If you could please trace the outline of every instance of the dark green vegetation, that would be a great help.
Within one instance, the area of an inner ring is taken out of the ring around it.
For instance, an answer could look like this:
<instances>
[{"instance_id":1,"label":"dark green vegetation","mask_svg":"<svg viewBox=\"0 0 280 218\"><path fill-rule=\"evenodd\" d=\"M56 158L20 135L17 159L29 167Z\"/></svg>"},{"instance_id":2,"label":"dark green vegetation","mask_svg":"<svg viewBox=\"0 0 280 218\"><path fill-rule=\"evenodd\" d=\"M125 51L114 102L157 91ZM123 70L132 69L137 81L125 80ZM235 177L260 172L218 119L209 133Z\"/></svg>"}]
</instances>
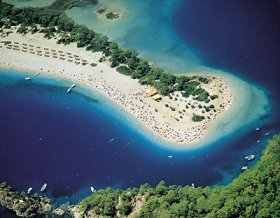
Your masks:
<instances>
[{"instance_id":1,"label":"dark green vegetation","mask_svg":"<svg viewBox=\"0 0 280 218\"><path fill-rule=\"evenodd\" d=\"M138 188L129 188L125 190L107 188L96 192L82 201L79 205L81 213L87 217L125 217L129 215L136 217L160 217L221 218L280 218L280 135L276 135L270 140L260 160L250 169L244 172L230 184L226 186L209 187L171 186L166 185L164 182L160 182L157 186L153 187L147 184L142 185ZM0 186L0 205L16 212L18 216L25 217L38 217L38 215L47 215L43 217L65 217L63 215L68 213L71 218L71 207L66 208L62 213L57 210L53 210L49 200L38 196L28 196L25 194L12 191L10 187L3 183ZM60 216L57 214L64 214Z\"/></svg>"},{"instance_id":2,"label":"dark green vegetation","mask_svg":"<svg viewBox=\"0 0 280 218\"><path fill-rule=\"evenodd\" d=\"M81 210L87 212L92 210L96 214L107 216L116 216L117 212L123 215L129 215L134 209L135 203L142 195L142 207L136 217L183 217L232 218L238 217L247 218L276 218L280 217L280 134L269 141L268 145L261 158L254 167L244 172L230 184L226 186L208 187L200 187L194 188L190 186L180 187L182 186L167 186L164 182L160 182L156 187L152 187L146 184L136 188L132 188L125 190L118 190L110 189L100 190L90 196L81 202Z\"/></svg>"},{"instance_id":3,"label":"dark green vegetation","mask_svg":"<svg viewBox=\"0 0 280 218\"><path fill-rule=\"evenodd\" d=\"M51 202L50 199L36 195L27 195L23 193L19 193L15 191L11 190L13 189L5 183L0 183L0 206L4 207L14 212L17 216L22 217L38 217L39 215L43 216L49 214L52 210Z\"/></svg>"},{"instance_id":4,"label":"dark green vegetation","mask_svg":"<svg viewBox=\"0 0 280 218\"><path fill-rule=\"evenodd\" d=\"M188 186L167 186L164 182L160 182L155 188L146 184L139 187L124 190L112 189L99 190L81 202L81 210L87 213L92 212L99 215L115 217L119 214L125 216L135 211L135 205L140 205L139 217L185 217L232 218L239 217L274 218L280 217L280 136L275 136L269 143L260 161L251 169L244 172L229 185L222 187L201 187L195 188ZM71 7L78 1L57 1L51 6L40 9L30 8L18 9L0 1L0 27L8 28L20 25L18 31L22 33L42 31L47 38L58 37L58 43L68 44L76 41L78 46L94 52L98 51L103 53L106 58L110 60L112 67L116 67L119 72L130 76L135 79L139 79L140 84L149 84L157 88L161 94L168 95L175 91L181 91L184 96L194 96L197 100L208 102L218 96L210 96L207 91L201 88L201 84L210 82L208 78L196 76L188 77L171 75L141 59L136 52L122 49L115 43L109 41L107 37L99 34L81 25L77 25L64 14L64 10ZM24 212L29 206L37 213L33 206L39 210L43 209L40 205L36 206L31 197L26 199L32 203L27 206L19 200L24 195L12 193L4 186L0 195L3 200L1 204L6 207L16 207ZM15 205L13 200L18 201Z\"/></svg>"},{"instance_id":5,"label":"dark green vegetation","mask_svg":"<svg viewBox=\"0 0 280 218\"><path fill-rule=\"evenodd\" d=\"M119 14L118 14L114 12L109 12L106 14L106 18L111 20L119 18Z\"/></svg>"},{"instance_id":6,"label":"dark green vegetation","mask_svg":"<svg viewBox=\"0 0 280 218\"><path fill-rule=\"evenodd\" d=\"M175 91L180 91L186 97L193 96L196 100L205 102L207 103L211 101L211 98L206 90L201 87L201 84L205 84L209 83L210 79L206 77L198 76L174 76L156 67L139 57L136 51L120 48L115 42L110 42L108 38L84 26L75 24L72 20L65 15L65 10L76 6L80 6L85 4L92 3L92 1L66 0L58 0L48 7L42 8L22 8L24 9L15 8L11 5L4 3L0 0L0 27L9 28L12 26L19 26L18 32L24 34L28 32L34 33L39 31L43 33L46 38L56 38L58 43L68 44L76 42L78 47L82 47L93 52L102 52L104 56L103 60L109 60L112 67L117 67L119 72L130 76L134 79L139 79L140 84L145 84L153 86L163 95L168 95Z\"/></svg>"},{"instance_id":7,"label":"dark green vegetation","mask_svg":"<svg viewBox=\"0 0 280 218\"><path fill-rule=\"evenodd\" d=\"M193 113L192 120L192 121L197 122L199 122L205 119L205 117L203 116L198 115L194 114Z\"/></svg>"},{"instance_id":8,"label":"dark green vegetation","mask_svg":"<svg viewBox=\"0 0 280 218\"><path fill-rule=\"evenodd\" d=\"M275 136L269 143L260 161L251 169L244 172L229 185L222 187L201 187L195 188L188 186L167 186L164 182L160 182L155 188L146 184L136 188L130 188L125 190L109 189L99 190L81 202L81 210L86 213L93 212L101 215L114 217L118 214L125 216L135 211L135 205L140 205L139 217L186 217L231 218L239 217L248 218L254 217L259 218L276 218L280 216L280 136ZM19 25L18 31L22 33L42 31L48 39L59 35L58 43L68 44L72 42L77 42L78 46L94 52L99 51L110 60L112 67L117 67L118 72L139 80L140 84L149 84L157 88L161 94L168 95L175 91L181 91L184 96L194 96L197 100L208 102L218 96L209 96L208 92L201 88L201 84L210 82L208 78L196 76L188 77L171 75L141 59L136 52L122 49L115 43L109 41L107 37L94 32L83 26L74 24L72 20L65 16L64 10L77 5L81 2L73 0L66 1L58 0L51 6L40 9L29 8L25 9L17 9L5 3L0 0L0 27L8 28ZM3 184L0 187L0 203L7 208L15 209L24 215L26 211L35 214L49 209L48 200L42 205L36 201L42 201L38 196L27 198L19 193L11 192L9 187ZM203 119L195 115L196 119Z\"/></svg>"}]
</instances>

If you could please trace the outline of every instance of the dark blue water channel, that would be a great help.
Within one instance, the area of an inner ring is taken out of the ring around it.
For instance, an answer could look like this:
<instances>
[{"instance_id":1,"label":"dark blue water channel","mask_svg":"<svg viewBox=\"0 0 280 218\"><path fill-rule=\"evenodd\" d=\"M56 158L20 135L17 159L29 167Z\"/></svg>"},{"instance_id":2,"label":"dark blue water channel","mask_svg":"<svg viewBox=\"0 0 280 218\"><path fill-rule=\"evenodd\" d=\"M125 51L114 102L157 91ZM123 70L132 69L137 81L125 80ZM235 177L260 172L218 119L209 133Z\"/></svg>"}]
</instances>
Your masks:
<instances>
[{"instance_id":1,"label":"dark blue water channel","mask_svg":"<svg viewBox=\"0 0 280 218\"><path fill-rule=\"evenodd\" d=\"M206 65L224 69L234 73L238 72L241 76L265 87L268 91L272 101L272 112L260 132L252 128L247 131L238 132L214 144L196 150L184 151L169 150L157 144L137 130L137 126L103 99L93 94L91 98L79 93L79 88L70 95L64 94L68 84L58 81L44 82L38 78L31 81L24 81L24 75L1 69L0 86L0 132L1 136L0 147L0 181L6 181L20 190L26 190L31 185L36 192L44 182L48 182L48 191L53 197L64 196L70 196L76 193L89 194L89 185L99 188L110 186L115 187L136 186L145 182L155 184L164 179L169 184L185 184L210 185L229 182L240 173L240 167L245 164L243 156L252 152L259 157L266 139L279 130L278 99L280 94L278 86L280 82L279 76L280 62L276 59L280 57L279 50L279 18L277 14L279 7L277 1L221 1L187 0L180 8L174 19L174 23L178 32L187 42L193 46ZM174 158L167 158L170 154Z\"/></svg>"}]
</instances>

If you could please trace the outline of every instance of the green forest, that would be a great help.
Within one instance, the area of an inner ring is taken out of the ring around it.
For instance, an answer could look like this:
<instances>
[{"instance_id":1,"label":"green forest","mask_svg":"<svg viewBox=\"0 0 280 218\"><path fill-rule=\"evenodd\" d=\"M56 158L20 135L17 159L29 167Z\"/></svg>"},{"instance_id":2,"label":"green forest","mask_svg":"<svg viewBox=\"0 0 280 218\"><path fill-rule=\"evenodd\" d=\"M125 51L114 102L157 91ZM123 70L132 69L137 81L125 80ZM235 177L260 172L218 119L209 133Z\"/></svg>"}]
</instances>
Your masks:
<instances>
[{"instance_id":1,"label":"green forest","mask_svg":"<svg viewBox=\"0 0 280 218\"><path fill-rule=\"evenodd\" d=\"M276 218L280 217L280 134L270 139L262 156L252 168L241 173L239 177L226 186L200 187L168 185L163 181L154 187L147 184L144 184L137 188L130 188L123 190L110 188L99 190L80 202L80 209L83 214L93 213L97 215L111 217L132 215L136 217L182 217L233 218ZM136 51L120 48L118 44L112 42L106 37L84 26L76 24L64 14L65 10L80 4L80 1L71 0L65 1L58 0L51 6L44 8L16 8L0 0L0 28L8 29L13 26L19 26L17 31L23 34L41 32L48 38L58 37L57 43L67 44L75 42L78 46L93 52L102 52L104 56L118 72L130 76L134 79L139 79L140 84L148 84L153 86L163 95L168 95L175 91L180 91L185 97L192 96L199 101L208 102L218 97L209 95L209 93L200 86L209 82L209 77L193 76L179 76L170 74L141 58ZM205 118L194 114L192 119L197 122Z\"/></svg>"},{"instance_id":2,"label":"green forest","mask_svg":"<svg viewBox=\"0 0 280 218\"><path fill-rule=\"evenodd\" d=\"M140 210L135 216L138 217L182 217L197 218L201 217L212 218L233 218L237 217L244 218L276 218L280 217L280 135L276 135L270 140L260 160L258 160L254 167L244 172L230 184L226 186L206 187L178 186L169 186L162 181L157 186L153 187L147 184L142 185L138 188L130 188L126 190L110 189L99 190L84 200L80 203L81 210L85 213L92 211L98 215L115 217L118 214L125 216L129 215L134 209L136 199L142 199L143 203Z\"/></svg>"}]
</instances>

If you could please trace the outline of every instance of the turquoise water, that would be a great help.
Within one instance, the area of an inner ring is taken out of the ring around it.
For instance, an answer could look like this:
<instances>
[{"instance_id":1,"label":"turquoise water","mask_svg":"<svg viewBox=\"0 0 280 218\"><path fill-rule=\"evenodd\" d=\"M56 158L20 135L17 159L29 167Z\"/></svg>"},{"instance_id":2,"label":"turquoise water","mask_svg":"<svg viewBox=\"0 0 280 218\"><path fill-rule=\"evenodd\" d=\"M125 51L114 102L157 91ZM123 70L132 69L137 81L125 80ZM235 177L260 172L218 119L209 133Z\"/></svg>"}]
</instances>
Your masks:
<instances>
[{"instance_id":1,"label":"turquoise water","mask_svg":"<svg viewBox=\"0 0 280 218\"><path fill-rule=\"evenodd\" d=\"M224 1L169 1L165 0L127 1L115 0L114 3L102 2L113 9L123 13L121 21L109 21L96 17L93 7L73 9L67 13L77 21L108 35L125 47L139 49L141 55L173 72L186 73L192 71L210 70L219 73L229 80L237 97L234 102L234 107L223 116L219 122L215 124L211 138L193 150L179 150L157 143L155 139L138 127L136 123L101 96L84 89L77 88L70 96L65 95L65 90L71 83L46 79L39 77L29 83L24 80L24 76L29 73L1 70L0 85L0 122L1 139L0 152L0 180L5 180L20 190L25 190L31 185L36 192L44 182L48 182L48 195L56 197L62 197L61 201L78 200L90 193L89 186L93 184L96 188L113 187L131 187L147 182L155 184L163 179L170 184L188 184L205 185L226 184L239 175L241 166L247 164L244 160L244 155L256 154L259 159L267 139L273 134L279 132L280 121L279 114L279 61L274 58L280 56L277 42L280 38L278 32L263 28L271 25L278 26L262 12L264 5L252 4L257 7L256 19L243 26L241 21L247 19L243 1L235 1L233 6ZM269 35L254 37L256 29L249 29L255 25L262 27L258 31ZM225 11L223 22L217 22L215 15L220 11ZM234 11L232 17L238 16L236 25L229 17L228 7ZM229 31L220 31L232 26L236 34L230 38ZM266 40L265 49L257 50L268 36L278 40ZM248 58L239 61L240 51ZM199 15L203 8L204 19ZM256 131L255 127L261 127L261 131ZM254 11L251 4L248 11ZM260 16L264 24L260 25ZM236 36L241 37L234 42ZM171 154L173 158L167 158Z\"/></svg>"},{"instance_id":2,"label":"turquoise water","mask_svg":"<svg viewBox=\"0 0 280 218\"><path fill-rule=\"evenodd\" d=\"M50 5L56 0L46 0L48 1L44 0L3 0L3 2L8 2L6 3L12 4L19 8L28 7L45 7Z\"/></svg>"},{"instance_id":3,"label":"turquoise water","mask_svg":"<svg viewBox=\"0 0 280 218\"><path fill-rule=\"evenodd\" d=\"M199 59L195 55L192 48L176 35L173 25L173 15L174 11L180 2L180 0L166 1L153 0L139 1L127 0L129 1L119 0L113 1L101 0L99 5L83 8L74 8L68 11L67 15L74 19L78 23L83 24L95 30L108 36L113 40L118 42L124 47L136 49L143 56L161 66L168 67L169 69L178 71L181 73L191 70L195 70L201 68ZM121 19L113 21L98 17L96 13L96 8L100 7L100 5L118 12L122 14Z\"/></svg>"},{"instance_id":4,"label":"turquoise water","mask_svg":"<svg viewBox=\"0 0 280 218\"><path fill-rule=\"evenodd\" d=\"M233 90L235 98L233 107L222 116L220 117L218 122L213 123L213 127L206 138L199 145L208 144L230 134L239 129L248 125L262 125L258 122L271 111L268 100L266 91L255 81L248 81L220 69L208 67L203 64L204 60L201 57L201 51L190 45L178 32L177 12L183 6L186 11L192 4L188 5L188 1L177 0L173 1L163 0L129 1L119 0L113 1L101 0L100 5L83 8L73 8L66 13L78 23L85 25L93 29L110 37L110 39L119 43L126 48L136 49L145 58L173 73L178 73L203 72L207 71L226 78ZM120 20L108 20L96 14L96 9L100 7L104 7L121 14ZM237 75L247 78L246 71Z\"/></svg>"}]
</instances>

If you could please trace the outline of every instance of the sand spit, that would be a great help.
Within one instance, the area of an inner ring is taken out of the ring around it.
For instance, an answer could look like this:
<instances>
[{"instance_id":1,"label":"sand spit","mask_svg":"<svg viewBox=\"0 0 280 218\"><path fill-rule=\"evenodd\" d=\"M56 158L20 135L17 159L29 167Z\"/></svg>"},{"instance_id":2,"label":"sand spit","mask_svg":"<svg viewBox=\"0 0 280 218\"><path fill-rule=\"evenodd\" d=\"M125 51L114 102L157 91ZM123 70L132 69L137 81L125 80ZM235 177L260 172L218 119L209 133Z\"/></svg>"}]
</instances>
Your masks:
<instances>
[{"instance_id":1,"label":"sand spit","mask_svg":"<svg viewBox=\"0 0 280 218\"><path fill-rule=\"evenodd\" d=\"M184 147L197 143L207 135L208 129L211 123L215 121L220 114L229 109L232 103L233 96L229 85L225 78L218 76L208 75L210 79L209 84L203 84L203 88L207 90L211 95L217 95L218 97L209 103L199 102L191 97L185 98L179 93L174 93L170 96L161 96L158 94L148 95L150 87L140 85L137 80L134 80L127 76L118 73L115 69L110 67L110 62L106 62L99 63L102 53L93 53L82 48L77 48L76 44L64 45L58 45L54 39L49 40L45 39L41 33L22 35L14 32L7 36L3 35L0 44L0 66L3 68L9 68L24 71L32 72L64 80L67 80L95 91L105 96L139 121L140 124L161 140L170 144L175 144ZM202 122L192 122L193 113L206 117ZM202 75L207 75L207 72L201 72Z\"/></svg>"}]
</instances>

